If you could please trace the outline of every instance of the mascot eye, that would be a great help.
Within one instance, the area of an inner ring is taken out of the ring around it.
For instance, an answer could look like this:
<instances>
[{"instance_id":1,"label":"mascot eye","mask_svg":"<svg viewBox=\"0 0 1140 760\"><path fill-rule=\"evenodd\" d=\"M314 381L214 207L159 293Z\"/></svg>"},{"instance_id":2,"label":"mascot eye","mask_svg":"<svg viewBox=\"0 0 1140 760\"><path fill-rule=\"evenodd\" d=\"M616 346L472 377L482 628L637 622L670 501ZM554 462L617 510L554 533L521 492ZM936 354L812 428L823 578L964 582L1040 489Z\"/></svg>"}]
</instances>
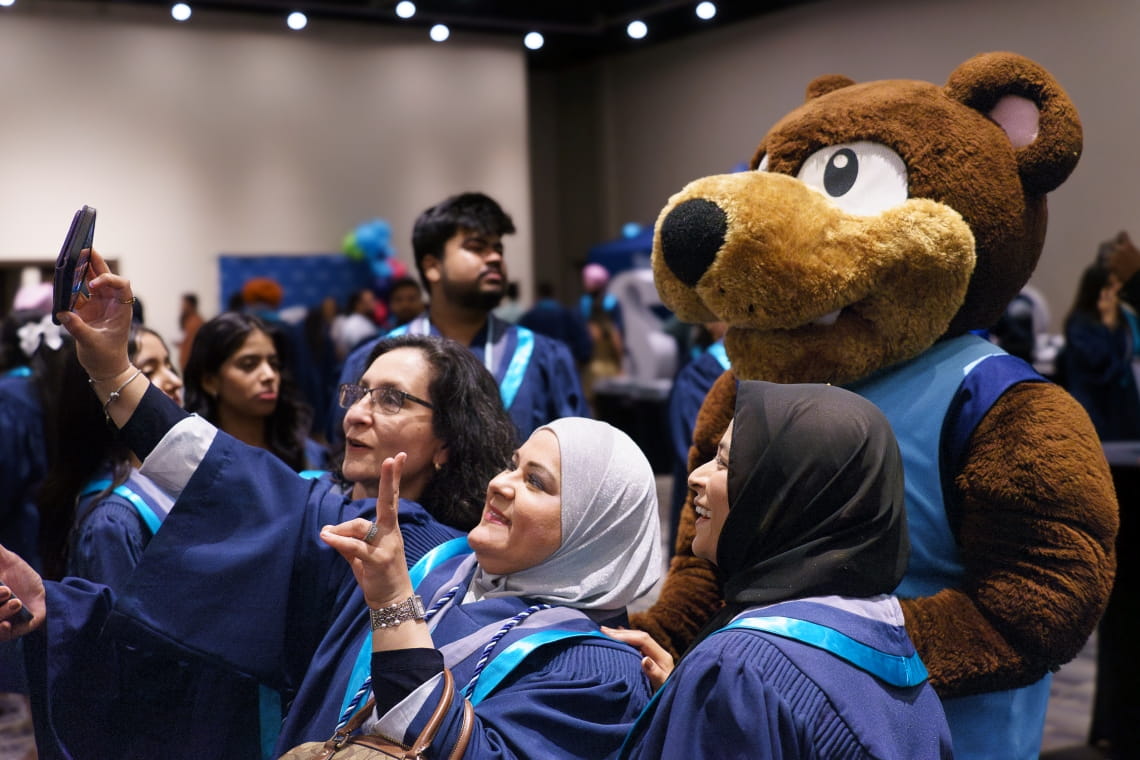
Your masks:
<instances>
[{"instance_id":1,"label":"mascot eye","mask_svg":"<svg viewBox=\"0 0 1140 760\"><path fill-rule=\"evenodd\" d=\"M836 205L846 212L859 215L872 215L905 202L907 198L907 176L905 164L897 153L883 145L866 141L825 147L808 157L797 175L798 180L828 196Z\"/></svg>"}]
</instances>

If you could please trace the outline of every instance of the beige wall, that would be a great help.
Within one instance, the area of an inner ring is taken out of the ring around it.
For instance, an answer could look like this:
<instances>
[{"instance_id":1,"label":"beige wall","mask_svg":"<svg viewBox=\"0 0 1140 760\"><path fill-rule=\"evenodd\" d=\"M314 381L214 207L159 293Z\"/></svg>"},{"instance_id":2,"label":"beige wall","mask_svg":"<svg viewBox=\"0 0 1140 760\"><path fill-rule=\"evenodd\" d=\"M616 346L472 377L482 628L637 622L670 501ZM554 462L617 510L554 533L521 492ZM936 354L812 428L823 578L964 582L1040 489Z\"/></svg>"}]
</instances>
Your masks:
<instances>
[{"instance_id":1,"label":"beige wall","mask_svg":"<svg viewBox=\"0 0 1140 760\"><path fill-rule=\"evenodd\" d=\"M554 279L567 298L578 293L572 265L599 241L615 237L625 221L652 223L668 196L696 177L723 172L747 157L772 121L801 102L806 83L821 73L841 72L860 80L901 77L943 82L956 65L977 52L1006 48L1030 56L1051 69L1075 100L1085 125L1085 153L1072 178L1051 197L1051 227L1034 285L1047 294L1057 328L1081 269L1101 239L1133 224L1140 188L1126 180L1140 159L1132 139L1139 107L1132 74L1140 69L1140 5L1130 0L922 0L823 0L563 72L527 74L523 52L513 40L459 35L443 46L424 41L422 31L315 23L299 36L260 20L211 22L203 11L189 26L170 23L164 10L112 9L102 4L41 0L0 10L0 103L0 260L53 257L73 209L86 202L99 208L97 246L118 258L145 295L150 321L173 336L179 291L197 290L208 308L217 303L217 253L332 251L355 224L378 215L391 220L399 253L410 261L409 226L420 209L456 190L484 189L502 200L521 228L508 251L513 276L529 286L532 275Z\"/></svg>"},{"instance_id":2,"label":"beige wall","mask_svg":"<svg viewBox=\"0 0 1140 760\"><path fill-rule=\"evenodd\" d=\"M1098 242L1127 227L1140 238L1140 184L1128 180L1140 162L1135 140L1140 105L1135 76L1140 69L1140 4L1130 0L1094 0L1078 3L1062 0L859 0L809 2L788 10L610 60L589 75L599 81L601 106L586 101L582 109L599 108L603 121L591 150L560 162L600 176L589 213L603 225L592 240L579 232L573 205L562 205L559 216L536 216L537 239L564 241L580 257L592 242L616 235L625 221L653 222L669 196L693 178L723 172L749 158L760 137L776 119L802 102L805 84L822 73L843 73L855 79L910 78L943 83L957 65L975 53L1009 49L1039 61L1056 76L1076 103L1085 128L1085 152L1071 179L1050 197L1050 232L1033 284L1048 297L1056 330L1071 300L1081 268L1093 257ZM535 138L534 150L560 150ZM565 101L559 106L573 114L580 104ZM557 83L568 76L540 75ZM581 136L570 148L582 151ZM563 83L560 90L570 94L574 89Z\"/></svg>"},{"instance_id":3,"label":"beige wall","mask_svg":"<svg viewBox=\"0 0 1140 760\"><path fill-rule=\"evenodd\" d=\"M117 258L146 304L148 320L171 339L177 335L178 294L196 290L208 315L218 304L217 254L330 252L359 223L378 216L390 220L398 253L411 264L410 226L417 212L449 194L478 188L494 195L515 216L519 229L508 250L513 274L529 282L531 241L525 62L521 46L487 38L434 45L422 31L312 23L302 35L256 19L226 14L224 25L202 12L187 26L170 22L166 8L109 10L101 4L41 1L0 10L0 259L18 260L55 257L74 209L85 203L97 207L96 248Z\"/></svg>"}]
</instances>

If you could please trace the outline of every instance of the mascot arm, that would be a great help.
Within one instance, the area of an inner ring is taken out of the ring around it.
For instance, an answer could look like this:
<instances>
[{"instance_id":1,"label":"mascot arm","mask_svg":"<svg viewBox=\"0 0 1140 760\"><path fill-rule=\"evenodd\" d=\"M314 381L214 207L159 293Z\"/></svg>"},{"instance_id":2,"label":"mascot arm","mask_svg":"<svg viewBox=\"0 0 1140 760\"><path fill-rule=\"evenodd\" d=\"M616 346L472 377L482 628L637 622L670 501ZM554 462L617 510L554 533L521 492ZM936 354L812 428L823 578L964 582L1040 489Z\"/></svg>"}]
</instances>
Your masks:
<instances>
[{"instance_id":1,"label":"mascot arm","mask_svg":"<svg viewBox=\"0 0 1140 760\"><path fill-rule=\"evenodd\" d=\"M673 557L658 599L648 611L631 615L631 626L648 633L676 659L682 654L708 621L722 606L722 590L714 565L693 555L691 549L695 521L690 492L687 496L679 520ZM735 408L736 378L727 370L715 381L700 409L694 428L688 463L688 472L714 457L721 437L731 421Z\"/></svg>"},{"instance_id":2,"label":"mascot arm","mask_svg":"<svg viewBox=\"0 0 1140 760\"><path fill-rule=\"evenodd\" d=\"M1117 504L1110 473L1096 434L1083 408L1059 387L1048 383L1026 383L1013 386L991 409L972 436L964 465L955 482L962 495L962 520L958 539L966 575L961 589L946 589L932 596L902 601L908 630L930 673L933 684L943 698L1027 685L1075 657L1093 631L1107 603L1115 570L1115 539L1118 526Z\"/></svg>"}]
</instances>

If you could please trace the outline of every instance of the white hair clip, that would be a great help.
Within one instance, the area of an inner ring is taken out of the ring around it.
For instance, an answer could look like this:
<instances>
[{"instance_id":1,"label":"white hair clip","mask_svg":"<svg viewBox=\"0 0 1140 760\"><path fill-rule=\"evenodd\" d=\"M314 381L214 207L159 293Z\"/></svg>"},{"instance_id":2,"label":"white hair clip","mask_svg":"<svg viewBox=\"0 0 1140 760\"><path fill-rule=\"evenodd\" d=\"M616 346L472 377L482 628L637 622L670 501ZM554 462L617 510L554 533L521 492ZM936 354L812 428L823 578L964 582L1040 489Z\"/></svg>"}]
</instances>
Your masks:
<instances>
[{"instance_id":1,"label":"white hair clip","mask_svg":"<svg viewBox=\"0 0 1140 760\"><path fill-rule=\"evenodd\" d=\"M20 348L26 356L31 357L39 347L41 343L53 351L59 350L63 343L62 328L54 323L50 315L45 315L39 322L30 322L19 328L17 332Z\"/></svg>"}]
</instances>

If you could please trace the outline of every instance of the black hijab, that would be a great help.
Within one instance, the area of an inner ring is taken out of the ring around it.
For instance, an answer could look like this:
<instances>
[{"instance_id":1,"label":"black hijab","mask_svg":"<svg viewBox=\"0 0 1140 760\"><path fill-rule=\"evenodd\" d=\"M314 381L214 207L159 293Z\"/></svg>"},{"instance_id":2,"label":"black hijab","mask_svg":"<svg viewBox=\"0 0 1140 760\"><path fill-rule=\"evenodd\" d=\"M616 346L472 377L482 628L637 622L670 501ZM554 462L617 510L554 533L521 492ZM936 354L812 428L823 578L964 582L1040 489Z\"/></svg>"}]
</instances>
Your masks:
<instances>
[{"instance_id":1,"label":"black hijab","mask_svg":"<svg viewBox=\"0 0 1140 760\"><path fill-rule=\"evenodd\" d=\"M738 386L727 479L730 510L717 544L717 565L725 581L725 606L703 631L700 640L748 607L809 596L832 595L866 597L893 592L906 570L909 547L904 514L903 470L897 443L886 419L873 403L847 390L827 385L793 385L743 380Z\"/></svg>"}]
</instances>

